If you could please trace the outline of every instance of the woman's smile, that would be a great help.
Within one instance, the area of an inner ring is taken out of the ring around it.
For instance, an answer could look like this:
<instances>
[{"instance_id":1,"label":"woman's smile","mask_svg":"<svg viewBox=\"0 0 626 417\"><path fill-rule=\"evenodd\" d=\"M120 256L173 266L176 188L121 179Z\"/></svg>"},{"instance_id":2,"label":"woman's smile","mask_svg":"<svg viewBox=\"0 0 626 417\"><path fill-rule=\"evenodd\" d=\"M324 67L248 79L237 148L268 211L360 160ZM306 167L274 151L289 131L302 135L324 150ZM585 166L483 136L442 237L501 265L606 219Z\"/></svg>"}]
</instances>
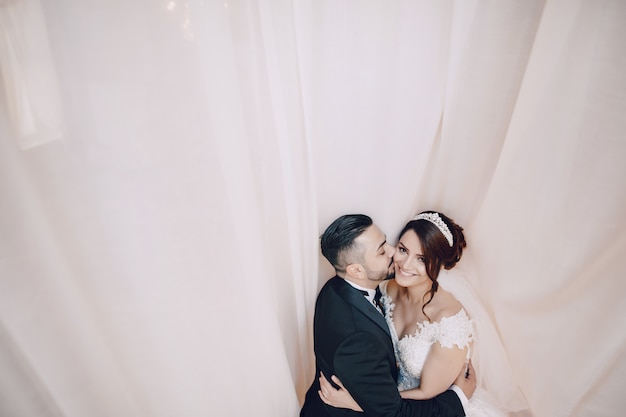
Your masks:
<instances>
[{"instance_id":1,"label":"woman's smile","mask_svg":"<svg viewBox=\"0 0 626 417\"><path fill-rule=\"evenodd\" d=\"M396 275L397 277L398 273L407 277L412 277L416 275L416 274L405 270L401 267L398 265L396 265Z\"/></svg>"}]
</instances>

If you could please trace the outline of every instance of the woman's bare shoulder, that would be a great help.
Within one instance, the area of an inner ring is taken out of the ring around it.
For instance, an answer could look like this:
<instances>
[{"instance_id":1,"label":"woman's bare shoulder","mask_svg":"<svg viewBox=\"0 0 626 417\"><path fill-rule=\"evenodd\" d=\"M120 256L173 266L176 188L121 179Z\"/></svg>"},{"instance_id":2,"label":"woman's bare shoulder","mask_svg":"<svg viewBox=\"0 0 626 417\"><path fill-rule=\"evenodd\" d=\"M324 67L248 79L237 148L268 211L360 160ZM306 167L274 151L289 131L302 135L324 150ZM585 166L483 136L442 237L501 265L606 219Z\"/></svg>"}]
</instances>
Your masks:
<instances>
[{"instance_id":1,"label":"woman's bare shoulder","mask_svg":"<svg viewBox=\"0 0 626 417\"><path fill-rule=\"evenodd\" d=\"M386 286L386 292L391 298L395 298L397 294L398 290L398 286L395 281L395 279L391 279L387 281Z\"/></svg>"},{"instance_id":2,"label":"woman's bare shoulder","mask_svg":"<svg viewBox=\"0 0 626 417\"><path fill-rule=\"evenodd\" d=\"M440 321L442 318L449 317L456 315L464 306L449 292L441 288L439 288L433 300L437 302L433 306L433 321Z\"/></svg>"}]
</instances>

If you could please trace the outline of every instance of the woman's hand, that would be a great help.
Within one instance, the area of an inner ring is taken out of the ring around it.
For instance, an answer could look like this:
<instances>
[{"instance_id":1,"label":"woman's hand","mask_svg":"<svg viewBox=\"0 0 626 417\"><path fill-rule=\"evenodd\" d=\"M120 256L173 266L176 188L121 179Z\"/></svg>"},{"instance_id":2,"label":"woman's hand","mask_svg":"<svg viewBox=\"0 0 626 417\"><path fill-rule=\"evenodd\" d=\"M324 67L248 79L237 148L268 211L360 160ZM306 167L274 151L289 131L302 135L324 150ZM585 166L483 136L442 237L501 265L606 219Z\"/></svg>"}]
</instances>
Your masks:
<instances>
[{"instance_id":1,"label":"woman's hand","mask_svg":"<svg viewBox=\"0 0 626 417\"><path fill-rule=\"evenodd\" d=\"M355 411L362 412L362 409L345 388L340 381L335 375L331 376L332 381L339 386L339 389L335 389L325 377L322 372L319 379L320 387L318 394L323 402L328 405L338 408L347 408Z\"/></svg>"}]
</instances>

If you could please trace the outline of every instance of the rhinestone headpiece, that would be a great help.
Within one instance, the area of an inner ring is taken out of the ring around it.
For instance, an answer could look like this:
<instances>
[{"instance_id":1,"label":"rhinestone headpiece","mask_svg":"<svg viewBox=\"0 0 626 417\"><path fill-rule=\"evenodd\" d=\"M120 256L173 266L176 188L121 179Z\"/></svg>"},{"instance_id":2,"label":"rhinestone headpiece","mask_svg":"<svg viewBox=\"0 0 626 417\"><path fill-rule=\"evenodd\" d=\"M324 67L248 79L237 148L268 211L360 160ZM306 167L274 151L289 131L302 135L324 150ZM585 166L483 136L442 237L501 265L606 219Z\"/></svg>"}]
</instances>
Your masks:
<instances>
[{"instance_id":1,"label":"rhinestone headpiece","mask_svg":"<svg viewBox=\"0 0 626 417\"><path fill-rule=\"evenodd\" d=\"M421 213L415 216L414 216L412 220L426 220L434 224L441 232L444 236L448 242L450 247L454 246L453 245L453 236L445 222L441 218L438 213Z\"/></svg>"}]
</instances>

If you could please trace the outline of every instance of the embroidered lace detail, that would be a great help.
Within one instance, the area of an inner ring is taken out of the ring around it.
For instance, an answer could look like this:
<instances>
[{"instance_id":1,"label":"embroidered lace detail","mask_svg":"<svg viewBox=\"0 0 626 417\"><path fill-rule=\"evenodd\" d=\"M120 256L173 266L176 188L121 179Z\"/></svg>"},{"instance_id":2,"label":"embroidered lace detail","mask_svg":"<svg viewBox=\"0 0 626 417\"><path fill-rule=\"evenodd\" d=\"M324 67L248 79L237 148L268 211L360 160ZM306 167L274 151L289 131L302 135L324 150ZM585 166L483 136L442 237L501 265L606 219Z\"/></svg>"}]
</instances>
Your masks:
<instances>
[{"instance_id":1,"label":"embroidered lace detail","mask_svg":"<svg viewBox=\"0 0 626 417\"><path fill-rule=\"evenodd\" d=\"M439 343L443 346L454 346L465 347L469 342L474 342L478 333L481 337L481 343L484 343L484 333L479 333L480 329L485 329L485 316L476 316L476 303L472 311L472 304L468 305L455 295L464 304L464 308L453 316L444 319L437 323L422 322L415 333L399 341L393 325L393 311L395 306L386 292L388 280L380 284L383 296L382 300L383 308L390 331L398 364L398 389L402 391L419 386L422 369L428 353L432 344ZM491 392L487 392L484 387L478 386L469 401L465 410L467 417L505 417L509 415L502 406L495 403ZM451 271L442 271L444 276L440 275L440 283ZM465 308L475 317L470 320L466 312ZM496 390L508 388L495 386ZM493 361L493 357L486 357L488 361ZM484 344L482 348L485 353ZM472 350L476 348L472 345ZM468 358L470 353L468 348Z\"/></svg>"},{"instance_id":2,"label":"embroidered lace detail","mask_svg":"<svg viewBox=\"0 0 626 417\"><path fill-rule=\"evenodd\" d=\"M399 360L399 371L398 386L401 391L419 386L420 376L430 348L434 343L438 343L442 346L448 348L457 347L461 349L468 347L473 338L473 324L464 309L459 310L455 315L443 318L439 321L433 323L426 321L417 324L417 328L414 334L404 336L399 340L393 322L393 312L395 305L386 291L386 281L381 285L382 295L382 302L385 313L385 317L389 326L396 355Z\"/></svg>"}]
</instances>

